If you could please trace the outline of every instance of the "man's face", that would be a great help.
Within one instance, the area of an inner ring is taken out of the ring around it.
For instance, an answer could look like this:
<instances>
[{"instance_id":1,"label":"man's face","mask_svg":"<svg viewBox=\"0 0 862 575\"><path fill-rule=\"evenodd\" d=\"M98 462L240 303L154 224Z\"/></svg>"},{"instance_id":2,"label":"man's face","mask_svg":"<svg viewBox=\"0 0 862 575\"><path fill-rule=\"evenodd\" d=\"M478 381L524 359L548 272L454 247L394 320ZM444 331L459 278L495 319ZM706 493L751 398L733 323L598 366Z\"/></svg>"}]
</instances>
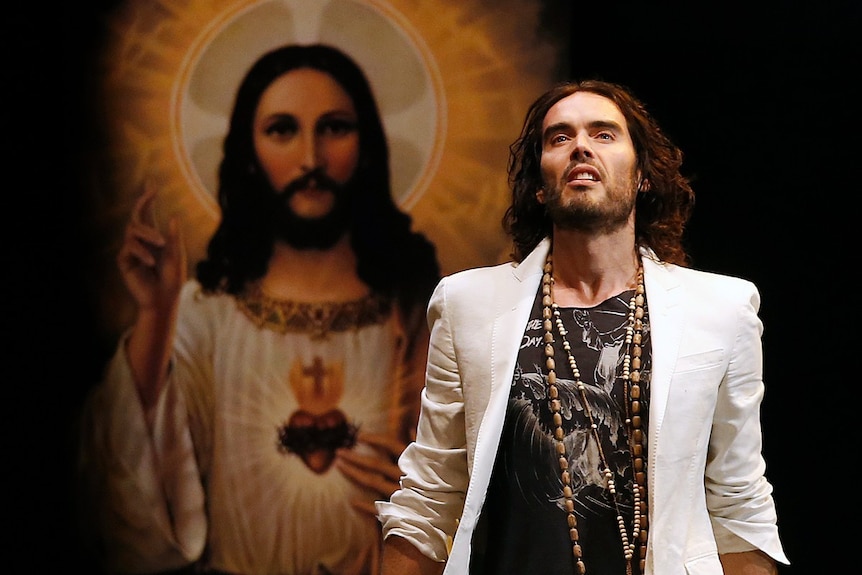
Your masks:
<instances>
[{"instance_id":1,"label":"man's face","mask_svg":"<svg viewBox=\"0 0 862 575\"><path fill-rule=\"evenodd\" d=\"M329 74L314 69L300 68L286 73L275 80L262 94L255 113L253 128L253 141L257 158L273 189L280 193L290 188L287 207L299 218L316 219L327 215L333 208L338 198L325 179L342 186L353 176L358 163L360 144L357 116L352 99Z\"/></svg>"},{"instance_id":2,"label":"man's face","mask_svg":"<svg viewBox=\"0 0 862 575\"><path fill-rule=\"evenodd\" d=\"M577 92L560 100L550 108L543 121L541 165L543 189L537 192L537 200L546 205L550 216L555 225L561 228L589 231L606 231L618 228L634 217L637 175L635 150L625 119L618 107L610 99L588 92Z\"/></svg>"}]
</instances>

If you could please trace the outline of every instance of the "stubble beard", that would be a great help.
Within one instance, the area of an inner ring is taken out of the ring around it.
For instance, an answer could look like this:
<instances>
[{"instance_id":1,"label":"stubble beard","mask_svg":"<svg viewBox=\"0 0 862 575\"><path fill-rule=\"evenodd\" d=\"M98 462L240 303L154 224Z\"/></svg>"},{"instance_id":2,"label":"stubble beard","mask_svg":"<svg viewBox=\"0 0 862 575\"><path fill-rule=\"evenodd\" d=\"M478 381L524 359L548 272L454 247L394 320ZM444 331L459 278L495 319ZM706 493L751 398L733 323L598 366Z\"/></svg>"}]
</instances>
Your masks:
<instances>
[{"instance_id":1,"label":"stubble beard","mask_svg":"<svg viewBox=\"0 0 862 575\"><path fill-rule=\"evenodd\" d=\"M575 190L564 197L565 182L559 183L552 187L546 186L546 190L551 190L551 194L546 194L546 212L555 226L561 229L594 233L606 233L614 231L626 225L635 206L634 182L630 181L625 183L607 186L607 197L597 202L588 197L586 192ZM624 184L628 189L621 189Z\"/></svg>"}]
</instances>

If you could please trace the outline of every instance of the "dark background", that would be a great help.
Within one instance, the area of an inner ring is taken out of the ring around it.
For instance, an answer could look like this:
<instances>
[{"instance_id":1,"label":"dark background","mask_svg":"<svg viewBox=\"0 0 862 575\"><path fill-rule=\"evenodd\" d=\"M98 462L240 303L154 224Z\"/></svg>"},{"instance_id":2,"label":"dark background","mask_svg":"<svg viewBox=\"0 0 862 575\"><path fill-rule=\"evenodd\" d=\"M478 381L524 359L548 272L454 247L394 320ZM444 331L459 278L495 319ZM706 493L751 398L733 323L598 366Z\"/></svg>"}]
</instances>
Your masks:
<instances>
[{"instance_id":1,"label":"dark background","mask_svg":"<svg viewBox=\"0 0 862 575\"><path fill-rule=\"evenodd\" d=\"M641 97L686 155L684 171L694 179L697 203L688 238L695 266L751 279L761 288L767 394L763 403L764 448L779 515L779 530L793 565L780 573L833 573L859 557L846 534L856 532L858 433L851 429L859 384L859 227L856 221L860 155L856 82L860 71L860 11L850 3L813 2L793 11L787 2L693 3L689 5L614 2L610 8L572 6L566 21L554 20L548 32L570 37L569 67L575 77L594 75L628 85ZM104 15L115 1L15 7L2 19L2 77L3 187L4 337L2 387L4 497L13 513L1 512L6 533L0 569L5 573L95 572L76 539L72 482L75 415L84 394L98 375L111 342L101 341L94 322L95 306L87 265L93 249L85 198L95 137L89 83L95 78L92 56L99 44Z\"/></svg>"}]
</instances>

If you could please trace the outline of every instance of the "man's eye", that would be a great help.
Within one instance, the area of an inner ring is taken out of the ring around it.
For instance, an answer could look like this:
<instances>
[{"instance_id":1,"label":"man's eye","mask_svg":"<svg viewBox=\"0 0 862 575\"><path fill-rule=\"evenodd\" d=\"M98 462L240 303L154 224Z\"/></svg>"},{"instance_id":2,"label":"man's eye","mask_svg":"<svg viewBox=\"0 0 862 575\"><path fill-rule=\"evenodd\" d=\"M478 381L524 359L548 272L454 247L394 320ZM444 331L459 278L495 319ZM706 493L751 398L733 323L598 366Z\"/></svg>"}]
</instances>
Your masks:
<instances>
[{"instance_id":1,"label":"man's eye","mask_svg":"<svg viewBox=\"0 0 862 575\"><path fill-rule=\"evenodd\" d=\"M319 124L318 129L321 134L340 136L348 134L357 131L358 127L355 121L344 119L327 119Z\"/></svg>"},{"instance_id":2,"label":"man's eye","mask_svg":"<svg viewBox=\"0 0 862 575\"><path fill-rule=\"evenodd\" d=\"M569 139L567 135L563 134L558 134L554 136L553 136L550 141L554 144L561 143L566 141Z\"/></svg>"},{"instance_id":3,"label":"man's eye","mask_svg":"<svg viewBox=\"0 0 862 575\"><path fill-rule=\"evenodd\" d=\"M298 127L295 120L288 118L282 118L274 121L266 127L265 132L268 135L277 135L282 137L289 136L296 134Z\"/></svg>"},{"instance_id":4,"label":"man's eye","mask_svg":"<svg viewBox=\"0 0 862 575\"><path fill-rule=\"evenodd\" d=\"M613 136L614 135L609 132L601 132L595 135L596 138L602 140L613 140Z\"/></svg>"}]
</instances>

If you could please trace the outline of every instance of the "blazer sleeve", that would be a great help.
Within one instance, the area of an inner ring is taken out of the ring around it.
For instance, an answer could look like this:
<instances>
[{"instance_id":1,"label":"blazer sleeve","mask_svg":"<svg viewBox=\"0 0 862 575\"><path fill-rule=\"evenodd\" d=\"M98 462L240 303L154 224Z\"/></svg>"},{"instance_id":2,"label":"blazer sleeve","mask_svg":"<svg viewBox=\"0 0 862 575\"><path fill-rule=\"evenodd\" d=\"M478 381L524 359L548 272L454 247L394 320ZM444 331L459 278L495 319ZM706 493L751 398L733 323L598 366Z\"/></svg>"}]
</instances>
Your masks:
<instances>
[{"instance_id":1,"label":"blazer sleeve","mask_svg":"<svg viewBox=\"0 0 862 575\"><path fill-rule=\"evenodd\" d=\"M457 526L457 520L463 507L468 480L463 391L455 354L451 317L452 311L447 304L447 279L443 278L438 284L430 300L427 317L431 332L426 375L426 384L421 397L421 411L415 441L408 446L399 459L399 465L402 471L401 485L388 502L377 502L378 518L381 522L384 536L397 535L408 540L425 555L437 561L444 561L447 557L449 541Z\"/></svg>"},{"instance_id":2,"label":"blazer sleeve","mask_svg":"<svg viewBox=\"0 0 862 575\"><path fill-rule=\"evenodd\" d=\"M758 316L760 296L755 286L746 280L743 291L744 295L736 309L736 330L726 372L719 386L705 472L705 489L716 542L720 553L728 553L746 551L756 548L762 550L779 562L788 563L778 537L776 512L772 495L772 487L765 477L765 461L762 455L762 434L760 409L764 394L761 336L764 328Z\"/></svg>"}]
</instances>

